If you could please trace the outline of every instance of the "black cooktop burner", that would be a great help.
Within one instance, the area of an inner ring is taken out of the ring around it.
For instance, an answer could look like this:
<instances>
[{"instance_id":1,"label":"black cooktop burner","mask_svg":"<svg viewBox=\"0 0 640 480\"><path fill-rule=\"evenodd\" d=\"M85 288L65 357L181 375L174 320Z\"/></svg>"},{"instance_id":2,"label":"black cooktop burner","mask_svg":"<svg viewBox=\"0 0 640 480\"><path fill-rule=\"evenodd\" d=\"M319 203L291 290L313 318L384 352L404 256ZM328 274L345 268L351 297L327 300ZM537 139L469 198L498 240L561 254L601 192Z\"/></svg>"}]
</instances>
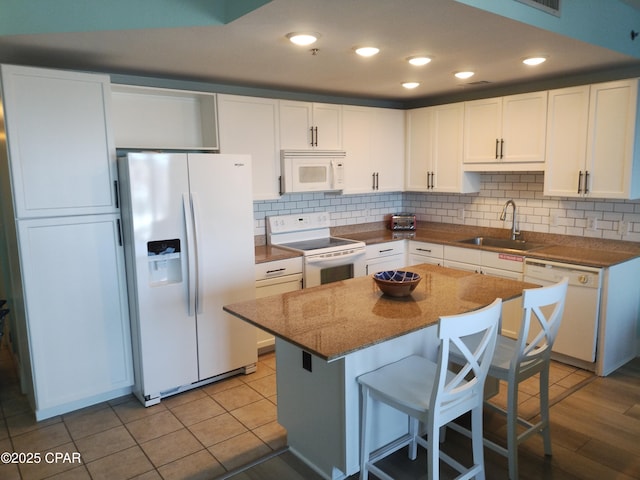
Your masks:
<instances>
[{"instance_id":1,"label":"black cooktop burner","mask_svg":"<svg viewBox=\"0 0 640 480\"><path fill-rule=\"evenodd\" d=\"M283 244L283 246L303 251L309 251L333 247L337 247L352 244L357 242L350 240L332 237L324 238L301 241Z\"/></svg>"}]
</instances>

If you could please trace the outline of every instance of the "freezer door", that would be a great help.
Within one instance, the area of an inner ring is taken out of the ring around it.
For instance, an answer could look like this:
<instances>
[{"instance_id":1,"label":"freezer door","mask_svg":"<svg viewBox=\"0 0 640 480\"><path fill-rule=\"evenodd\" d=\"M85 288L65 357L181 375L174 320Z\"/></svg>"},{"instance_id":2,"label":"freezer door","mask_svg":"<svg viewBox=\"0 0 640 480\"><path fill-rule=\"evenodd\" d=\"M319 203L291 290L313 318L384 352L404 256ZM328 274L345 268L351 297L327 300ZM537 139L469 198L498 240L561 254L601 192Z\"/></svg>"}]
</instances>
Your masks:
<instances>
[{"instance_id":1,"label":"freezer door","mask_svg":"<svg viewBox=\"0 0 640 480\"><path fill-rule=\"evenodd\" d=\"M188 260L191 254L186 227L189 213L189 184L186 154L155 154L134 153L121 160L119 167L123 191L123 214L128 254L127 271L130 289L137 363L137 388L143 387L143 395L151 397L170 392L172 388L198 381L198 374L195 313L189 309L189 275Z\"/></svg>"},{"instance_id":2,"label":"freezer door","mask_svg":"<svg viewBox=\"0 0 640 480\"><path fill-rule=\"evenodd\" d=\"M246 155L189 154L188 163L197 247L198 276L197 301L197 334L198 354L201 380L252 364L257 361L257 333L255 328L223 311L223 305L254 298L254 246L251 157Z\"/></svg>"}]
</instances>

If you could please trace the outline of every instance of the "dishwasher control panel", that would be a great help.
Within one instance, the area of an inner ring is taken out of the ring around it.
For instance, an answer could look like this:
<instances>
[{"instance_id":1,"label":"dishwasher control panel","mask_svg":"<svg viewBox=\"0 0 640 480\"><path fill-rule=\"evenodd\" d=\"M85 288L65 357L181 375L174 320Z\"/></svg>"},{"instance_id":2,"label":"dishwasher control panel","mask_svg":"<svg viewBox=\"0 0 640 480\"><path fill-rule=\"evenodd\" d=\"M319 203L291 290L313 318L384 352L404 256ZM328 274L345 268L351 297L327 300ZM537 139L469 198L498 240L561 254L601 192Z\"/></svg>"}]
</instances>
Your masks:
<instances>
[{"instance_id":1,"label":"dishwasher control panel","mask_svg":"<svg viewBox=\"0 0 640 480\"><path fill-rule=\"evenodd\" d=\"M600 288L600 277L601 269L597 268L554 262L531 259L525 260L525 269L524 274L526 278L533 282L537 279L541 281L557 283L565 277L569 277L569 284L571 285L595 288Z\"/></svg>"}]
</instances>

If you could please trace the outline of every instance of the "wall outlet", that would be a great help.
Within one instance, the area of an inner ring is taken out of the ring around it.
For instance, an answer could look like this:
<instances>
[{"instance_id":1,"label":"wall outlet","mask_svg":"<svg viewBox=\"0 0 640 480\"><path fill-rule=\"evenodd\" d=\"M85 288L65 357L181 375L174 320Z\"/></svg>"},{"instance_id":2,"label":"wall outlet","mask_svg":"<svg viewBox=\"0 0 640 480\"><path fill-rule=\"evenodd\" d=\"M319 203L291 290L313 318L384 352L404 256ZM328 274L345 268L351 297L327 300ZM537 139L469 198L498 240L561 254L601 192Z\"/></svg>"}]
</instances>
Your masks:
<instances>
[{"instance_id":1,"label":"wall outlet","mask_svg":"<svg viewBox=\"0 0 640 480\"><path fill-rule=\"evenodd\" d=\"M463 208L458 208L457 215L458 220L463 221L464 221L465 217L465 209Z\"/></svg>"},{"instance_id":2,"label":"wall outlet","mask_svg":"<svg viewBox=\"0 0 640 480\"><path fill-rule=\"evenodd\" d=\"M555 227L557 227L559 222L558 215L556 214L552 214L551 213L549 222L550 226Z\"/></svg>"},{"instance_id":3,"label":"wall outlet","mask_svg":"<svg viewBox=\"0 0 640 480\"><path fill-rule=\"evenodd\" d=\"M625 236L630 234L630 229L631 225L630 222L624 220L620 220L618 223L618 234L622 236Z\"/></svg>"},{"instance_id":4,"label":"wall outlet","mask_svg":"<svg viewBox=\"0 0 640 480\"><path fill-rule=\"evenodd\" d=\"M598 228L598 224L597 217L593 215L591 215L586 217L586 226L587 230L592 231L596 231Z\"/></svg>"}]
</instances>

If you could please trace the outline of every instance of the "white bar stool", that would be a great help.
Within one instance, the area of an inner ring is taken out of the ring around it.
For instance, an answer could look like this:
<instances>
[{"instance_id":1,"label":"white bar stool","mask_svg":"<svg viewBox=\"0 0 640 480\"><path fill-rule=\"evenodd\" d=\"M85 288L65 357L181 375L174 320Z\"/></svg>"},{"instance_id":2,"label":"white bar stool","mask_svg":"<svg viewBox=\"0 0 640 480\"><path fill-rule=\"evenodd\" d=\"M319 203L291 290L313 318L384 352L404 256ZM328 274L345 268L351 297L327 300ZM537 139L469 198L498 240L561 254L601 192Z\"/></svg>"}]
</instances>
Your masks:
<instances>
[{"instance_id":1,"label":"white bar stool","mask_svg":"<svg viewBox=\"0 0 640 480\"><path fill-rule=\"evenodd\" d=\"M440 345L437 364L416 354L357 377L363 398L361 417L361 462L360 479L366 480L370 471L383 480L392 479L374 463L409 444L409 458L416 459L417 444L428 450L428 479L439 479L439 458L462 473L459 479L485 479L482 434L482 412L484 384L495 347L502 303L501 299L496 299L490 306L465 314L441 317L438 326ZM383 402L408 415L409 419L409 433L371 454L370 449L370 430L372 426L371 401ZM439 450L439 429L470 410L472 417L472 435L473 465L468 468ZM462 353L464 360L462 369L457 373L448 370L450 352L453 347ZM426 425L426 441L422 436L420 424Z\"/></svg>"}]
</instances>

